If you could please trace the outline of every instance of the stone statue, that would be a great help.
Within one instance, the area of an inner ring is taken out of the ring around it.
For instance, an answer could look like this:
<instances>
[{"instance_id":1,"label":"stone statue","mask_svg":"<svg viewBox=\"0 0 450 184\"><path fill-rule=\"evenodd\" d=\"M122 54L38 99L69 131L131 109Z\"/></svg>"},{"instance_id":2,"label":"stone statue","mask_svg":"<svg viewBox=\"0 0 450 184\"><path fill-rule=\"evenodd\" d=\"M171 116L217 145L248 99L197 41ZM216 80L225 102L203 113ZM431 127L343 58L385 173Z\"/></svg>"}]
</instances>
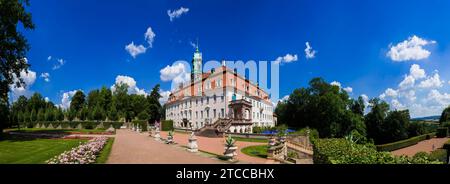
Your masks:
<instances>
[{"instance_id":1,"label":"stone statue","mask_svg":"<svg viewBox=\"0 0 450 184\"><path fill-rule=\"evenodd\" d=\"M198 150L197 139L193 131L192 132L188 140L189 141L188 146L188 151L193 152L197 152Z\"/></svg>"}]
</instances>

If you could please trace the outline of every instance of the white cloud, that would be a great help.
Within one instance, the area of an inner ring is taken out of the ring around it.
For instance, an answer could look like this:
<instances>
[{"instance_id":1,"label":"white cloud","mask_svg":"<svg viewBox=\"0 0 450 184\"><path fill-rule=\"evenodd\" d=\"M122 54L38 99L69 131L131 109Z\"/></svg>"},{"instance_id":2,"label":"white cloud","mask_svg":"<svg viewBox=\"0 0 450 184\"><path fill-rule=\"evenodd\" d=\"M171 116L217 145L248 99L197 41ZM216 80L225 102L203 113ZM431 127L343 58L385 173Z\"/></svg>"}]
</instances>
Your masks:
<instances>
[{"instance_id":1,"label":"white cloud","mask_svg":"<svg viewBox=\"0 0 450 184\"><path fill-rule=\"evenodd\" d=\"M190 44L195 50L198 46L195 42L194 44L191 40Z\"/></svg>"},{"instance_id":2,"label":"white cloud","mask_svg":"<svg viewBox=\"0 0 450 184\"><path fill-rule=\"evenodd\" d=\"M429 77L425 80L421 81L421 83L419 85L420 88L438 88L442 87L445 82L440 80L440 77L438 73L435 73L433 76Z\"/></svg>"},{"instance_id":3,"label":"white cloud","mask_svg":"<svg viewBox=\"0 0 450 184\"><path fill-rule=\"evenodd\" d=\"M351 87L347 87L342 89L348 93L352 93L353 92L353 88Z\"/></svg>"},{"instance_id":4,"label":"white cloud","mask_svg":"<svg viewBox=\"0 0 450 184\"><path fill-rule=\"evenodd\" d=\"M434 75L427 76L425 70L421 69L419 65L412 65L409 72L400 83L397 89L387 88L380 96L381 99L388 101L393 109L409 109L412 117L421 117L441 114L442 110L450 104L450 94L437 90L442 88L444 91L444 80L441 80L438 71L434 71Z\"/></svg>"},{"instance_id":5,"label":"white cloud","mask_svg":"<svg viewBox=\"0 0 450 184\"><path fill-rule=\"evenodd\" d=\"M410 68L410 74L414 79L418 79L425 78L426 76L425 70L420 68L421 67L417 64L413 64Z\"/></svg>"},{"instance_id":6,"label":"white cloud","mask_svg":"<svg viewBox=\"0 0 450 184\"><path fill-rule=\"evenodd\" d=\"M397 99L394 99L391 101L392 109L399 110L404 110L406 108L405 105L401 104Z\"/></svg>"},{"instance_id":7,"label":"white cloud","mask_svg":"<svg viewBox=\"0 0 450 184\"><path fill-rule=\"evenodd\" d=\"M160 79L163 81L169 81L173 80L178 77L179 78L183 78L185 75L187 70L184 64L180 63L169 66L171 65L169 65L164 68L160 70Z\"/></svg>"},{"instance_id":8,"label":"white cloud","mask_svg":"<svg viewBox=\"0 0 450 184\"><path fill-rule=\"evenodd\" d=\"M386 97L390 97L395 98L398 96L398 91L391 88L389 88L385 90L385 92L380 95L380 98L383 99Z\"/></svg>"},{"instance_id":9,"label":"white cloud","mask_svg":"<svg viewBox=\"0 0 450 184\"><path fill-rule=\"evenodd\" d=\"M161 89L159 93L160 93L161 97L159 100L160 104L165 104L168 100L169 97L171 93L170 91L166 91Z\"/></svg>"},{"instance_id":10,"label":"white cloud","mask_svg":"<svg viewBox=\"0 0 450 184\"><path fill-rule=\"evenodd\" d=\"M305 56L307 59L311 59L315 58L316 51L311 47L309 42L307 42L305 43L306 47L304 51L305 51Z\"/></svg>"},{"instance_id":11,"label":"white cloud","mask_svg":"<svg viewBox=\"0 0 450 184\"><path fill-rule=\"evenodd\" d=\"M369 98L366 94L362 94L361 96L364 102L364 105L367 107L369 104Z\"/></svg>"},{"instance_id":12,"label":"white cloud","mask_svg":"<svg viewBox=\"0 0 450 184\"><path fill-rule=\"evenodd\" d=\"M338 86L340 89L341 87L341 83L336 81L334 81L330 83L331 85Z\"/></svg>"},{"instance_id":13,"label":"white cloud","mask_svg":"<svg viewBox=\"0 0 450 184\"><path fill-rule=\"evenodd\" d=\"M148 27L146 32L145 35L145 39L148 43L150 48L153 46L153 42L156 35L153 31L151 27Z\"/></svg>"},{"instance_id":14,"label":"white cloud","mask_svg":"<svg viewBox=\"0 0 450 184\"><path fill-rule=\"evenodd\" d=\"M50 101L48 97L46 97L43 99L47 102L49 102Z\"/></svg>"},{"instance_id":15,"label":"white cloud","mask_svg":"<svg viewBox=\"0 0 450 184\"><path fill-rule=\"evenodd\" d=\"M142 45L135 45L134 42L131 43L125 46L125 50L134 58L137 58L135 57L146 52L147 48Z\"/></svg>"},{"instance_id":16,"label":"white cloud","mask_svg":"<svg viewBox=\"0 0 450 184\"><path fill-rule=\"evenodd\" d=\"M143 95L147 95L147 94L144 89L142 89L138 88L136 84L137 84L134 78L128 76L118 75L115 80L115 84L111 86L111 87L112 92L114 92L116 88L116 85L126 84L128 87L128 94L134 94Z\"/></svg>"},{"instance_id":17,"label":"white cloud","mask_svg":"<svg viewBox=\"0 0 450 184\"><path fill-rule=\"evenodd\" d=\"M52 59L55 63L52 68L52 70L56 70L62 67L66 62L66 60L59 58L55 58L57 59L52 58L52 56L48 56L47 59L48 61L52 61Z\"/></svg>"},{"instance_id":18,"label":"white cloud","mask_svg":"<svg viewBox=\"0 0 450 184\"><path fill-rule=\"evenodd\" d=\"M438 104L445 107L446 105L447 107L450 103L450 94L446 93L440 93L438 90L434 89L428 93L427 101L428 100L432 103Z\"/></svg>"},{"instance_id":19,"label":"white cloud","mask_svg":"<svg viewBox=\"0 0 450 184\"><path fill-rule=\"evenodd\" d=\"M19 79L14 73L13 76L13 81L14 83L9 86L13 97L13 99L15 99L20 96L23 95L29 95L29 89L34 83L36 79L36 72L30 70L29 69L27 73L26 70L22 70L19 77L23 80L24 84L23 83L20 87L16 85L19 80Z\"/></svg>"},{"instance_id":20,"label":"white cloud","mask_svg":"<svg viewBox=\"0 0 450 184\"><path fill-rule=\"evenodd\" d=\"M80 90L74 90L72 91L64 92L62 95L61 104L57 105L61 108L64 109L68 109L70 106L71 101L73 96L74 96L77 91L82 91Z\"/></svg>"},{"instance_id":21,"label":"white cloud","mask_svg":"<svg viewBox=\"0 0 450 184\"><path fill-rule=\"evenodd\" d=\"M435 41L431 41L423 39L414 35L406 40L394 46L390 45L390 50L388 51L387 56L391 58L391 60L398 62L404 61L415 60L420 60L428 58L430 56L431 52L423 48L425 46L436 43Z\"/></svg>"},{"instance_id":22,"label":"white cloud","mask_svg":"<svg viewBox=\"0 0 450 184\"><path fill-rule=\"evenodd\" d=\"M50 81L50 74L46 72L45 73L41 73L40 77L43 78L44 78L45 81L48 82Z\"/></svg>"},{"instance_id":23,"label":"white cloud","mask_svg":"<svg viewBox=\"0 0 450 184\"><path fill-rule=\"evenodd\" d=\"M170 21L172 21L176 18L178 18L182 15L187 13L189 10L189 8L180 7L179 9L175 10L171 11L173 10L167 10L167 13L170 19Z\"/></svg>"},{"instance_id":24,"label":"white cloud","mask_svg":"<svg viewBox=\"0 0 450 184\"><path fill-rule=\"evenodd\" d=\"M284 55L286 56L281 56L276 59L275 62L275 63L279 64L284 63L289 63L294 62L298 60L298 57L296 53L295 55L289 54Z\"/></svg>"}]
</instances>

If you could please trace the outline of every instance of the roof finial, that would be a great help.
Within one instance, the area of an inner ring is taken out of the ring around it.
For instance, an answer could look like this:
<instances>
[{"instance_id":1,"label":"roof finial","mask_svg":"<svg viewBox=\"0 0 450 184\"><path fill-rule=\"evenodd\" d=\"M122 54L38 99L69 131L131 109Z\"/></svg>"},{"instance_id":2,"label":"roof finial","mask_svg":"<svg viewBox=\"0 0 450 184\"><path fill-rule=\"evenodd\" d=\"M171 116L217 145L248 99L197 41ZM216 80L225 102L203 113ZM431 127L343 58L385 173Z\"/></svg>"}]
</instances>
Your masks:
<instances>
[{"instance_id":1,"label":"roof finial","mask_svg":"<svg viewBox=\"0 0 450 184\"><path fill-rule=\"evenodd\" d=\"M199 52L199 45L198 36L197 38L196 51L197 52Z\"/></svg>"}]
</instances>

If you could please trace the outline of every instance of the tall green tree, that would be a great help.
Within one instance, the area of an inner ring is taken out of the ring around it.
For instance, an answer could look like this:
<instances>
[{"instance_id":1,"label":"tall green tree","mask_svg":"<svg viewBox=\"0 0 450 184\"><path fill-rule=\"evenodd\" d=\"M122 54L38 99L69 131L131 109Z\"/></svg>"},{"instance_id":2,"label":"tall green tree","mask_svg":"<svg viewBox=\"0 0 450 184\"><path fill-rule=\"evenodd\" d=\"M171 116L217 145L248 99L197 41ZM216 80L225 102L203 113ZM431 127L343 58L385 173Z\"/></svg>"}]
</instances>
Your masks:
<instances>
[{"instance_id":1,"label":"tall green tree","mask_svg":"<svg viewBox=\"0 0 450 184\"><path fill-rule=\"evenodd\" d=\"M296 89L289 96L288 100L279 102L275 111L278 116L278 121L288 125L289 127L300 128L310 127L318 130L321 137L342 137L348 135L354 130L358 131L359 134L364 135L366 134L364 122L363 123L361 115L350 110L351 108L352 102L347 93L339 87L329 84L321 78L314 78L309 83L309 87Z\"/></svg>"},{"instance_id":2,"label":"tall green tree","mask_svg":"<svg viewBox=\"0 0 450 184\"><path fill-rule=\"evenodd\" d=\"M28 71L29 64L27 62L25 58L27 52L30 48L27 40L19 31L21 24L24 30L31 30L35 27L32 21L31 13L26 11L25 6L29 6L29 0L0 0L0 75L0 108L3 120L0 121L0 131L3 132L4 122L6 122L10 112L4 110L9 109L8 94L10 90L9 85L14 84L19 87L26 85L20 75L21 71ZM0 133L0 139L3 134Z\"/></svg>"},{"instance_id":3,"label":"tall green tree","mask_svg":"<svg viewBox=\"0 0 450 184\"><path fill-rule=\"evenodd\" d=\"M45 121L45 111L43 109L39 109L37 115L38 119L36 120L41 121Z\"/></svg>"},{"instance_id":4,"label":"tall green tree","mask_svg":"<svg viewBox=\"0 0 450 184\"><path fill-rule=\"evenodd\" d=\"M70 109L72 109L76 111L77 113L82 109L85 104L85 97L84 93L80 90L78 90L74 95L72 98L72 100L70 104Z\"/></svg>"},{"instance_id":5,"label":"tall green tree","mask_svg":"<svg viewBox=\"0 0 450 184\"><path fill-rule=\"evenodd\" d=\"M442 113L439 121L441 124L445 122L450 122L450 106L448 106L448 107L444 109Z\"/></svg>"},{"instance_id":6,"label":"tall green tree","mask_svg":"<svg viewBox=\"0 0 450 184\"><path fill-rule=\"evenodd\" d=\"M371 110L365 117L365 123L367 128L367 132L368 138L370 138L374 140L377 144L381 142L384 138L383 137L384 127L383 125L384 121L388 114L389 110L389 104L377 98L374 98L369 101L370 106Z\"/></svg>"}]
</instances>

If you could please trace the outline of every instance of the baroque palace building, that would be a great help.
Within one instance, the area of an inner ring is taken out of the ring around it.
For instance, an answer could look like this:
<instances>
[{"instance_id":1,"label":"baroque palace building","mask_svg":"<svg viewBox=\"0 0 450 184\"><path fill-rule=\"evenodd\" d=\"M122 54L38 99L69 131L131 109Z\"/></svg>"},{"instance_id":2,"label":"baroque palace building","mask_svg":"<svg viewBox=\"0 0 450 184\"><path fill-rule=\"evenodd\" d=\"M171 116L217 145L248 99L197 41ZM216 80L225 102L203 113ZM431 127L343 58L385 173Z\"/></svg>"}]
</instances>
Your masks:
<instances>
[{"instance_id":1,"label":"baroque palace building","mask_svg":"<svg viewBox=\"0 0 450 184\"><path fill-rule=\"evenodd\" d=\"M270 100L269 95L256 84L243 77L238 74L236 69L231 69L226 67L223 61L222 66L212 69L208 72L202 72L202 56L197 47L192 60L191 81L187 83L180 85L178 89L172 91L166 104L166 119L174 121L174 128L185 129L193 129L198 131L207 128L213 129L217 132L251 133L253 128L257 126L262 127L271 127L275 126L274 115L274 107Z\"/></svg>"}]
</instances>

